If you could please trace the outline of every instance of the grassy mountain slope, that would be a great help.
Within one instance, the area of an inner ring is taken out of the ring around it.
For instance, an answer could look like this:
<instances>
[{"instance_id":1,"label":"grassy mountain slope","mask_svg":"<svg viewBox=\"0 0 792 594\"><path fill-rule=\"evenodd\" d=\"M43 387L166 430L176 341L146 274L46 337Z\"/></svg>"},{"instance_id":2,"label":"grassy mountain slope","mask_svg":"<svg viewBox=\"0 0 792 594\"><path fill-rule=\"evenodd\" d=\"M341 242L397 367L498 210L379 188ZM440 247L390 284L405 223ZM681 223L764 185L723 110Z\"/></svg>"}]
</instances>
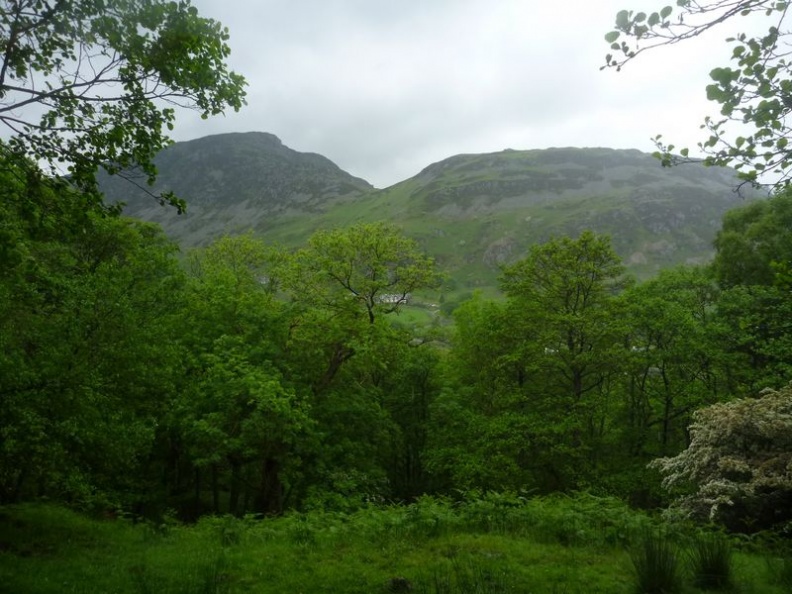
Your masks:
<instances>
[{"instance_id":1,"label":"grassy mountain slope","mask_svg":"<svg viewBox=\"0 0 792 594\"><path fill-rule=\"evenodd\" d=\"M269 134L220 135L174 146L160 156L160 183L188 200L191 214L183 218L148 201L143 209L131 201L128 214L162 222L168 232L186 246L204 243L218 234L251 228L271 240L296 246L317 229L342 226L364 221L387 220L400 224L410 236L416 237L451 275L454 289L494 286L500 264L522 257L530 245L557 235L575 236L586 228L611 235L616 250L634 273L644 277L672 264L704 262L712 255L712 241L725 211L744 202L734 191L734 172L691 165L664 170L652 156L633 150L560 148L454 156L427 167L417 175L384 190L374 190L365 182L347 175L322 156L292 152Z\"/></svg>"}]
</instances>

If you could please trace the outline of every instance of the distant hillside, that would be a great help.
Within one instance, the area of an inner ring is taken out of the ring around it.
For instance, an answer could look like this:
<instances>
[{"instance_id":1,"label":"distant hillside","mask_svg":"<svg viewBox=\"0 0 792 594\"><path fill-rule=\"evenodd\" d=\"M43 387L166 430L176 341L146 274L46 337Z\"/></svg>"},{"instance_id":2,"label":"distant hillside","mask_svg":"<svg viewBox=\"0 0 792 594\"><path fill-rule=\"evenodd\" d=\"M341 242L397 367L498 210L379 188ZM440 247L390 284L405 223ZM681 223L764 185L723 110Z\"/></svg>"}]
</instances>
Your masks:
<instances>
[{"instance_id":1,"label":"distant hillside","mask_svg":"<svg viewBox=\"0 0 792 594\"><path fill-rule=\"evenodd\" d=\"M415 176L384 190L375 190L366 182L348 175L322 156L293 152L269 134L231 134L177 144L159 157L160 186L170 188L189 202L190 215L180 218L171 210L130 200L129 214L158 221L185 246L201 244L224 231L252 229L274 241L297 246L318 228L343 226L362 221L387 220L398 223L447 269L457 290L495 286L499 265L523 257L530 245L558 235L575 236L586 228L611 235L616 250L634 273L645 277L674 264L706 262L712 255L712 241L725 212L745 201L733 191L735 180L733 171L689 165L664 170L654 158L638 151L597 148L560 148L454 156L429 166ZM108 188L108 196L129 200L116 183Z\"/></svg>"},{"instance_id":2,"label":"distant hillside","mask_svg":"<svg viewBox=\"0 0 792 594\"><path fill-rule=\"evenodd\" d=\"M155 195L169 189L188 202L188 213L180 216L172 209L162 207L148 194L121 178L105 176L100 182L109 202L127 202L126 214L162 224L170 234L184 245L196 245L205 243L218 235L266 225L273 218L288 214L314 212L337 198L358 196L373 189L370 184L343 171L328 159L318 154L297 152L283 145L275 135L252 132L218 135L175 144L159 154L155 160L159 173L156 185L150 189Z\"/></svg>"}]
</instances>

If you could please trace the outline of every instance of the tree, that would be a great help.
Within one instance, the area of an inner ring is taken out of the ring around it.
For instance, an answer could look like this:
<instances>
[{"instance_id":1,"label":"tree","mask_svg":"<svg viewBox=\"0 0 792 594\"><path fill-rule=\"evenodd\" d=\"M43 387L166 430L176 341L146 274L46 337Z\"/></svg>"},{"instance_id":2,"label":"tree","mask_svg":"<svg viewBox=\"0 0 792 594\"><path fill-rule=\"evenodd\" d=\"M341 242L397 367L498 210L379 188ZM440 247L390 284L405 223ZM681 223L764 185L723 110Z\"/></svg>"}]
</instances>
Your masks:
<instances>
[{"instance_id":1,"label":"tree","mask_svg":"<svg viewBox=\"0 0 792 594\"><path fill-rule=\"evenodd\" d=\"M792 264L792 196L789 189L784 189L769 199L755 202L730 211L724 216L723 225L716 238L715 245L717 251L712 266L716 280L723 290L718 301L717 314L723 332L719 339L725 350L739 363L732 366L740 389L754 392L763 387L779 388L787 382L792 368L792 333L792 306L789 299Z\"/></svg>"},{"instance_id":2,"label":"tree","mask_svg":"<svg viewBox=\"0 0 792 594\"><path fill-rule=\"evenodd\" d=\"M308 241L308 247L295 253L295 274L285 277L292 292L338 311L351 307L364 310L369 322L373 324L378 315L396 312L409 301L412 291L435 286L439 279L433 259L423 254L415 241L403 235L397 227L391 224L379 222L368 224L360 224L349 228L317 232Z\"/></svg>"},{"instance_id":3,"label":"tree","mask_svg":"<svg viewBox=\"0 0 792 594\"><path fill-rule=\"evenodd\" d=\"M445 361L447 379L441 392L432 404L426 461L429 468L449 488L517 489L542 486L537 467L541 466L533 456L535 444L530 437L535 418L540 416L532 393L537 388L530 373L534 359L531 330L519 314L519 310L507 303L485 299L477 292L454 311L454 329L452 347Z\"/></svg>"},{"instance_id":4,"label":"tree","mask_svg":"<svg viewBox=\"0 0 792 594\"><path fill-rule=\"evenodd\" d=\"M792 191L784 190L767 200L757 201L729 211L724 215L722 227L715 239L716 255L713 262L713 268L718 282L724 289L742 285L785 286L784 278L792 268Z\"/></svg>"},{"instance_id":5,"label":"tree","mask_svg":"<svg viewBox=\"0 0 792 594\"><path fill-rule=\"evenodd\" d=\"M792 519L792 430L792 385L776 391L766 389L756 398L747 398L710 406L695 412L690 430L691 442L687 449L675 457L658 459L651 464L664 474L663 485L670 490L683 489L685 493L676 500L675 507L689 516L720 520L735 528L757 530L782 526Z\"/></svg>"},{"instance_id":6,"label":"tree","mask_svg":"<svg viewBox=\"0 0 792 594\"><path fill-rule=\"evenodd\" d=\"M381 335L390 333L391 324L379 324L385 315L397 313L409 300L413 291L434 286L440 281L433 259L425 255L415 241L403 235L396 226L385 223L358 224L347 229L317 232L309 239L307 247L284 259L276 271L276 280L303 312L293 323L292 340L320 373L312 382L314 391L319 392L328 387L344 363ZM327 361L323 369L316 366L319 360Z\"/></svg>"},{"instance_id":7,"label":"tree","mask_svg":"<svg viewBox=\"0 0 792 594\"><path fill-rule=\"evenodd\" d=\"M716 337L723 350L733 363L729 372L731 376L730 381L736 394L755 392L763 387L778 388L787 383L792 372L792 304L789 298L789 290L775 286L750 285L738 285L722 292L717 304L718 333Z\"/></svg>"},{"instance_id":8,"label":"tree","mask_svg":"<svg viewBox=\"0 0 792 594\"><path fill-rule=\"evenodd\" d=\"M172 130L176 106L195 108L205 117L221 113L227 106L237 110L244 104L244 78L228 70L225 61L229 54L227 30L213 20L200 17L189 1L137 0L6 0L0 3L0 121L10 133L9 147L16 153L46 164L55 178L67 172L69 181L89 196L93 205L101 202L95 177L99 167L113 174L132 167L140 167L148 183L152 183L156 173L152 157L170 142L164 129ZM184 202L172 196L160 197L183 210Z\"/></svg>"},{"instance_id":9,"label":"tree","mask_svg":"<svg viewBox=\"0 0 792 594\"><path fill-rule=\"evenodd\" d=\"M613 51L607 54L605 67L621 68L645 51L682 42L700 35L738 16L749 17L763 15L772 21L765 35L753 36L741 33L728 40L733 46L731 66L714 68L710 73L712 83L707 86L707 98L720 105L719 116L705 118L702 126L710 136L698 145L705 157L705 165L733 166L745 182L756 183L763 172L771 172L780 178L772 185L787 186L792 179L792 150L789 146L791 129L787 118L792 112L792 81L787 49L789 32L786 24L790 2L774 0L676 0L677 7L665 6L658 12L647 13L622 10L616 16L615 29L604 36ZM655 154L665 166L692 160L686 147L675 156L673 144L665 145L658 135L656 142L659 150ZM734 125L750 128L748 132L732 138L729 132Z\"/></svg>"},{"instance_id":10,"label":"tree","mask_svg":"<svg viewBox=\"0 0 792 594\"><path fill-rule=\"evenodd\" d=\"M84 504L133 505L146 497L145 468L159 422L173 393L175 372L181 353L174 336L173 311L180 301L182 281L173 245L152 225L92 213L84 219L80 234L59 226L66 217L35 208L54 200L64 209L69 205L79 209L79 196L52 196L51 188L15 187L8 162L4 166L1 236L16 242L0 241L5 258L0 277L0 499L1 503L40 495ZM36 202L30 201L40 191L44 196Z\"/></svg>"},{"instance_id":11,"label":"tree","mask_svg":"<svg viewBox=\"0 0 792 594\"><path fill-rule=\"evenodd\" d=\"M431 491L434 484L433 478L428 471L425 458L429 437L429 422L431 406L436 398L441 386L438 370L439 352L432 344L411 345L403 341L395 351L394 364L389 370L381 387L383 395L383 405L395 425L395 429L392 433L391 458L388 468L390 495L397 500L407 500L416 498Z\"/></svg>"},{"instance_id":12,"label":"tree","mask_svg":"<svg viewBox=\"0 0 792 594\"><path fill-rule=\"evenodd\" d=\"M386 496L393 492L388 486L389 473L403 494L425 478L419 470L408 479L395 469L402 436L409 431L419 436L423 430L422 421L400 413L406 398L421 406L433 395L433 389L417 363L414 375L407 370L409 357L403 354L413 337L391 320L409 300L412 292L433 286L439 278L432 259L423 254L416 242L389 223L372 223L313 234L306 247L283 257L272 273L272 281L290 297L290 318L286 355L295 381L313 394L311 413L321 436L321 447L310 465L305 465L308 476L305 498L311 506L357 505L362 496ZM394 376L404 373L402 385L393 385Z\"/></svg>"},{"instance_id":13,"label":"tree","mask_svg":"<svg viewBox=\"0 0 792 594\"><path fill-rule=\"evenodd\" d=\"M543 462L557 489L574 486L595 472L610 428L609 421L614 403L610 396L610 380L619 371L624 352L618 338L623 334L619 322L624 317L616 308L618 304L615 298L629 283L620 260L611 247L610 238L585 231L577 239L559 238L532 247L528 257L504 269L501 282L519 327L526 329L525 341L530 353L525 359L530 361L525 384L529 395L526 405L537 417L533 427L534 459Z\"/></svg>"},{"instance_id":14,"label":"tree","mask_svg":"<svg viewBox=\"0 0 792 594\"><path fill-rule=\"evenodd\" d=\"M258 513L282 512L294 464L311 426L305 397L287 377L283 351L287 336L288 319L285 304L275 298L267 279L270 250L260 241L248 236L221 238L203 250L194 252L191 257L187 307L183 311L183 342L189 350L186 366L187 375L181 401L176 406L173 422L179 429L195 471L195 492L200 496L203 471L208 469L215 512L219 511L221 482L228 487L228 512L237 514L253 507ZM184 485L176 485L177 490L184 492Z\"/></svg>"},{"instance_id":15,"label":"tree","mask_svg":"<svg viewBox=\"0 0 792 594\"><path fill-rule=\"evenodd\" d=\"M610 299L626 286L623 266L611 247L609 238L585 230L578 239L560 238L532 248L528 257L505 269L501 280L503 290L519 309L519 315L531 321L538 346L547 360L547 369L554 368L558 383L555 389L579 403L584 395L602 384L603 377L596 361L601 349L613 334L609 308Z\"/></svg>"},{"instance_id":16,"label":"tree","mask_svg":"<svg viewBox=\"0 0 792 594\"><path fill-rule=\"evenodd\" d=\"M557 238L531 248L529 256L504 269L500 284L507 297L507 304L487 304L477 297L455 311L457 324L454 347L450 356L451 384L434 403L434 433L428 458L433 469L469 487L534 488L544 492L579 488L596 475L605 440L612 432L610 421L615 403L610 397L610 379L618 374L624 353L616 296L626 284L621 263L611 247L609 238L585 231L577 239Z\"/></svg>"},{"instance_id":17,"label":"tree","mask_svg":"<svg viewBox=\"0 0 792 594\"><path fill-rule=\"evenodd\" d=\"M686 428L693 410L724 396L728 388L719 381L718 352L713 340L713 317L717 294L716 286L703 269L682 267L663 271L655 278L631 288L623 295L628 333L626 337L629 350L625 355L624 391L623 434L622 443L627 443L633 459L644 464L647 456L666 455L678 451L686 442Z\"/></svg>"}]
</instances>

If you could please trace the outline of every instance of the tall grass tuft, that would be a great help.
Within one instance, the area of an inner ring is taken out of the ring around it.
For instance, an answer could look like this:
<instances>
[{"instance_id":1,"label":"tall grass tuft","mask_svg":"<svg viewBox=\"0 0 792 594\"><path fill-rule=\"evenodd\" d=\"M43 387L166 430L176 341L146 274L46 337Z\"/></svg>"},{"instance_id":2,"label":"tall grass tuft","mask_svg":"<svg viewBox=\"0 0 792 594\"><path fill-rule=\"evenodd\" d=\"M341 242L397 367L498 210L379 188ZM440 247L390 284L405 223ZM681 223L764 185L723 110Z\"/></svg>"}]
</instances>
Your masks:
<instances>
[{"instance_id":1,"label":"tall grass tuft","mask_svg":"<svg viewBox=\"0 0 792 594\"><path fill-rule=\"evenodd\" d=\"M734 588L733 551L731 544L725 536L718 534L698 535L693 542L689 553L693 576L693 582L695 586L703 590L729 590Z\"/></svg>"},{"instance_id":2,"label":"tall grass tuft","mask_svg":"<svg viewBox=\"0 0 792 594\"><path fill-rule=\"evenodd\" d=\"M630 555L634 570L635 581L633 590L634 594L677 594L681 592L683 584L681 568L675 546L668 537L659 531L644 531L640 536Z\"/></svg>"}]
</instances>

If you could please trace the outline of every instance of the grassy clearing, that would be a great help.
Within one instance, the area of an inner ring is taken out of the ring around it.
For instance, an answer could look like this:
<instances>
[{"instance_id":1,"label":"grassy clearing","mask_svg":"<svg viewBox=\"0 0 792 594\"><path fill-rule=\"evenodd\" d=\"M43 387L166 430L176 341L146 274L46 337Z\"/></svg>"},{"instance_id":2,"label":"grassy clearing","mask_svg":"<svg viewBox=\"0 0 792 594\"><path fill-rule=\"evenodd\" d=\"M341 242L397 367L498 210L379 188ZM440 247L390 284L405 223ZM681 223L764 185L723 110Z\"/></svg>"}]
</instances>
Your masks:
<instances>
[{"instance_id":1,"label":"grassy clearing","mask_svg":"<svg viewBox=\"0 0 792 594\"><path fill-rule=\"evenodd\" d=\"M266 520L206 517L194 526L138 524L125 520L93 520L67 510L45 505L29 505L0 509L0 591L37 594L61 592L178 593L320 593L371 594L397 592L440 594L528 592L540 594L585 593L629 594L651 590L638 586L634 567L636 546L646 542L641 536L658 530L657 522L612 500L587 496L522 499L513 496L493 495L456 503L427 497L412 505L365 509L353 514L325 513L295 514ZM785 561L754 551L734 555L731 575L737 592L788 593ZM654 540L661 547L674 547L679 559L689 558L683 553L696 539L665 530L668 540ZM696 592L696 567L682 564L680 571L681 592Z\"/></svg>"}]
</instances>

